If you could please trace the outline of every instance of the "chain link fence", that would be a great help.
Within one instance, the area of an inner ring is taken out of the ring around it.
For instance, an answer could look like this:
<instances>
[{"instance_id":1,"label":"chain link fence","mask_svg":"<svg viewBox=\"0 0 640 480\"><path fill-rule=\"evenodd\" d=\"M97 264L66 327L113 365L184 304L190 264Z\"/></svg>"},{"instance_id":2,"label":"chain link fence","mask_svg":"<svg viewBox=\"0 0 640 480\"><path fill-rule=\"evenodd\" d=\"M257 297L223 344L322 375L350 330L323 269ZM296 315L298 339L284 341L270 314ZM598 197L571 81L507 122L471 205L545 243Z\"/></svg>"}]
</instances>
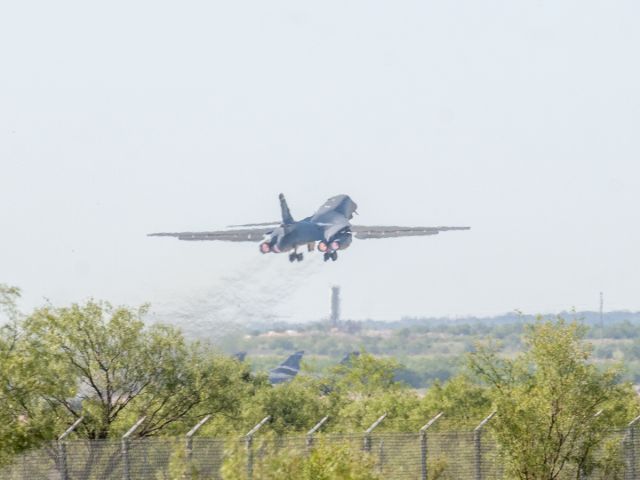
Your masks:
<instances>
[{"instance_id":1,"label":"chain link fence","mask_svg":"<svg viewBox=\"0 0 640 480\"><path fill-rule=\"evenodd\" d=\"M427 480L472 480L507 479L498 446L489 431L476 430L471 432L422 432L418 434L394 433L327 434L284 436L260 435L241 438L157 438L92 441L74 440L55 442L17 457L14 463L0 470L0 478L4 480L180 480L227 479L227 473L233 471L232 478L255 480L274 477L266 474L278 459L306 458L319 445L345 449L380 478L396 480L410 479ZM612 431L587 463L567 465L557 479L602 480L634 480L640 478L640 432L634 427L619 431Z\"/></svg>"}]
</instances>

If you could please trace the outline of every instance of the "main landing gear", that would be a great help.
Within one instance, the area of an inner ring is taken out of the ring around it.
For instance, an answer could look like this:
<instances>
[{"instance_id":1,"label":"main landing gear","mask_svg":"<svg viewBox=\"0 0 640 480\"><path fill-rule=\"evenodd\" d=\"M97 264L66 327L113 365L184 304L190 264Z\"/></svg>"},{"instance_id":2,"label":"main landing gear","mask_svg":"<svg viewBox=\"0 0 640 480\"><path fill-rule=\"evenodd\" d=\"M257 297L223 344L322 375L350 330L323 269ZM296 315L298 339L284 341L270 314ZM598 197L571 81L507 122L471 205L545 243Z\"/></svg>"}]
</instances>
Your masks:
<instances>
[{"instance_id":1,"label":"main landing gear","mask_svg":"<svg viewBox=\"0 0 640 480\"><path fill-rule=\"evenodd\" d=\"M337 251L334 250L334 251L324 253L324 260L325 262L329 260L330 258L332 261L336 261L338 257L338 255Z\"/></svg>"},{"instance_id":2,"label":"main landing gear","mask_svg":"<svg viewBox=\"0 0 640 480\"><path fill-rule=\"evenodd\" d=\"M289 260L292 264L295 260L296 261L300 262L304 260L302 259L304 258L302 253L298 253L295 251L290 254L289 255Z\"/></svg>"}]
</instances>

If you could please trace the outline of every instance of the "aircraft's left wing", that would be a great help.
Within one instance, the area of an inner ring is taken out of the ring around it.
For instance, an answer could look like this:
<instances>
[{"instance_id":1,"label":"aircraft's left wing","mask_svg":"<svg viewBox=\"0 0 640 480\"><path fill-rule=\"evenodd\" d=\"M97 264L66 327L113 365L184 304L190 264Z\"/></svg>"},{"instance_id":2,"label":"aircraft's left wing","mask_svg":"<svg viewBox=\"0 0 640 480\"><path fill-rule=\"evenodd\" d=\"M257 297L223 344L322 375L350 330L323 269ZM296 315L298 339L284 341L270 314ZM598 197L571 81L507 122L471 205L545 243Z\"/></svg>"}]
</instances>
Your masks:
<instances>
[{"instance_id":1,"label":"aircraft's left wing","mask_svg":"<svg viewBox=\"0 0 640 480\"><path fill-rule=\"evenodd\" d=\"M148 236L165 236L178 238L179 240L194 241L220 241L243 242L255 242L262 241L266 235L272 232L275 228L271 227L269 228L248 228L227 230L206 232L186 232L164 233L152 233Z\"/></svg>"},{"instance_id":2,"label":"aircraft's left wing","mask_svg":"<svg viewBox=\"0 0 640 480\"><path fill-rule=\"evenodd\" d=\"M359 239L368 239L391 238L413 236L419 236L434 235L444 231L459 230L470 230L470 227L412 227L390 226L366 226L352 225L351 230L354 236Z\"/></svg>"}]
</instances>

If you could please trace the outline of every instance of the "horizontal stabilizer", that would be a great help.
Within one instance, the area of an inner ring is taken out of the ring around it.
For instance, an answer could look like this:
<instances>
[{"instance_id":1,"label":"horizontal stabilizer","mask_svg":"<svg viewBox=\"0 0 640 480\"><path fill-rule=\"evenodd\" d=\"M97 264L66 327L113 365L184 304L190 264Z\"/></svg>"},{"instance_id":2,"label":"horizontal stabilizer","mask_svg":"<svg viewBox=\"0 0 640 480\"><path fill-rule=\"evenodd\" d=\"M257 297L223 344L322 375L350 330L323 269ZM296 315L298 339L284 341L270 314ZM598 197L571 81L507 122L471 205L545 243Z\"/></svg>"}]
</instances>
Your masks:
<instances>
[{"instance_id":1,"label":"horizontal stabilizer","mask_svg":"<svg viewBox=\"0 0 640 480\"><path fill-rule=\"evenodd\" d=\"M262 227L271 226L275 227L280 226L281 222L277 221L276 221L271 222L253 223L234 225L229 225L228 228L253 227Z\"/></svg>"}]
</instances>

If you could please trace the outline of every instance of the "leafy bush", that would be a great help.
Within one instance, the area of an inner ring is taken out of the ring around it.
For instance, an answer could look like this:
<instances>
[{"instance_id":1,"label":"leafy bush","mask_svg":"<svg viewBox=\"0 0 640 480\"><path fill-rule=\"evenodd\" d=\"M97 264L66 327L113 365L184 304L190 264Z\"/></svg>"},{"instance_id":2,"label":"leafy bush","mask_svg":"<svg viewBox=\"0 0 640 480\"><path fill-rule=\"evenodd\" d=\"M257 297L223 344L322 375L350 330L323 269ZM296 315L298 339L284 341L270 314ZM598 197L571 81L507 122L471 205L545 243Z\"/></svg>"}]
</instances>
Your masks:
<instances>
[{"instance_id":1,"label":"leafy bush","mask_svg":"<svg viewBox=\"0 0 640 480\"><path fill-rule=\"evenodd\" d=\"M254 446L253 480L280 480L285 479L308 480L378 480L382 478L375 471L375 459L357 447L345 444L335 445L319 440L309 452L305 452L303 447L293 448L289 445L278 445L278 439L263 439L259 445ZM247 476L247 452L243 447L237 446L235 450L228 456L222 469L223 479L228 480L245 480Z\"/></svg>"}]
</instances>

